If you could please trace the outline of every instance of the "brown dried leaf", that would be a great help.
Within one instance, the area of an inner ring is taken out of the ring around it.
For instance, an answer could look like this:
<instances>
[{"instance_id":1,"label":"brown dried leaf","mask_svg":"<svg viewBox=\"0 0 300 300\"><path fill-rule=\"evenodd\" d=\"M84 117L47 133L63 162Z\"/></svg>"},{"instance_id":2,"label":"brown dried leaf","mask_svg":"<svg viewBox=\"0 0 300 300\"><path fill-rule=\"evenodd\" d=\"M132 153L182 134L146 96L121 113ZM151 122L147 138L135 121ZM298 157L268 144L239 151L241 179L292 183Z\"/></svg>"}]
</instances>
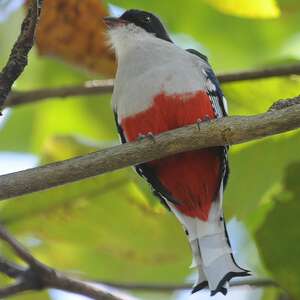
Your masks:
<instances>
[{"instance_id":1,"label":"brown dried leaf","mask_svg":"<svg viewBox=\"0 0 300 300\"><path fill-rule=\"evenodd\" d=\"M44 0L43 8L40 21L37 29L36 44L40 55L54 56L91 71L111 76L115 73L115 60L112 52L107 45L105 31L106 29L102 19L108 14L105 6L101 0Z\"/></svg>"}]
</instances>

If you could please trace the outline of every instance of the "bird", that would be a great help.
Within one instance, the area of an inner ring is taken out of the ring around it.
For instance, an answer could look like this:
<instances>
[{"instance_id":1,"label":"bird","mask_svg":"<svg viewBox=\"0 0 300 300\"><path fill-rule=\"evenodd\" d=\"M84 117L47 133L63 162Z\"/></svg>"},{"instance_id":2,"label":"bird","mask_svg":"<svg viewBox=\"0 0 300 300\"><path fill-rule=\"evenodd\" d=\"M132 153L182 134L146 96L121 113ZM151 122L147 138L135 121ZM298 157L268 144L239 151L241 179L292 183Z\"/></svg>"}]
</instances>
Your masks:
<instances>
[{"instance_id":1,"label":"bird","mask_svg":"<svg viewBox=\"0 0 300 300\"><path fill-rule=\"evenodd\" d=\"M184 126L194 124L201 130L201 123L228 116L227 103L216 77L205 55L193 49L183 49L174 43L161 20L152 13L136 9L129 9L119 17L104 17L107 26L108 42L115 52L117 60L117 69L112 98L112 107L121 142L126 143L149 137L155 141L155 135ZM212 296L219 292L226 295L230 280L235 277L250 276L249 271L240 267L235 261L227 232L222 206L224 190L229 176L228 146L221 146L190 151L136 165L136 172L149 183L154 193L166 207L172 212L182 225L187 236L191 248L193 259L191 267L197 268L198 277L193 288L192 294L208 287Z\"/></svg>"}]
</instances>

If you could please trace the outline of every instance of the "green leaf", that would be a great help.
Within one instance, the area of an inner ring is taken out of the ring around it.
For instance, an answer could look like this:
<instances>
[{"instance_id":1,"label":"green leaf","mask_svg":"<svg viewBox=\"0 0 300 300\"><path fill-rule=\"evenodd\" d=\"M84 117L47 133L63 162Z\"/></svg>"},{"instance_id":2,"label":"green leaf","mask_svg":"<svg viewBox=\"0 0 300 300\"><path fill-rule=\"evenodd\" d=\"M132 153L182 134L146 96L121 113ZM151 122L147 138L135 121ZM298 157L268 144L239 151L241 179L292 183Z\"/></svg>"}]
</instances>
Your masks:
<instances>
[{"instance_id":1,"label":"green leaf","mask_svg":"<svg viewBox=\"0 0 300 300\"><path fill-rule=\"evenodd\" d=\"M288 166L284 180L282 191L275 196L273 200L273 207L261 227L256 234L257 243L262 257L266 266L272 273L273 277L282 287L288 291L291 297L296 299L300 297L300 262L299 258L300 248L299 214L300 210L300 203L299 199L300 193L299 179L300 169L300 162L298 161Z\"/></svg>"},{"instance_id":2,"label":"green leaf","mask_svg":"<svg viewBox=\"0 0 300 300\"><path fill-rule=\"evenodd\" d=\"M247 223L248 229L255 230L268 212L268 199L276 187L282 182L285 170L288 165L299 158L298 152L294 150L300 148L300 131L294 133L290 133L277 137L269 138L259 142L252 143L248 146L244 145L240 151L234 151L230 157L231 174L228 187L225 193L225 198L224 202L226 215L229 217L235 216Z\"/></svg>"},{"instance_id":3,"label":"green leaf","mask_svg":"<svg viewBox=\"0 0 300 300\"><path fill-rule=\"evenodd\" d=\"M10 228L23 243L36 255L45 262L56 268L67 271L80 270L83 277L94 278L100 280L123 281L175 282L182 281L189 272L190 252L184 232L174 216L161 206L153 205L147 199L137 183L137 176L130 168L120 171L70 184L57 188L20 197L1 203L1 222ZM96 146L71 137L51 138L46 144L52 147L47 146L47 159L65 158L62 154L67 157L71 154L81 154L92 149ZM32 243L33 239L41 242Z\"/></svg>"},{"instance_id":4,"label":"green leaf","mask_svg":"<svg viewBox=\"0 0 300 300\"><path fill-rule=\"evenodd\" d=\"M101 96L71 97L65 100L57 99L52 99L18 107L11 110L11 113L0 132L0 150L5 151L22 151L39 153L44 142L50 137L54 135L65 134L74 134L92 139L105 140L117 139L116 129L110 103L110 96ZM35 54L32 54L30 60L31 63L23 76L18 80L17 87L22 90L53 86L60 86L81 83L90 78L75 71L70 67L58 62L52 61L48 59L38 59Z\"/></svg>"},{"instance_id":5,"label":"green leaf","mask_svg":"<svg viewBox=\"0 0 300 300\"><path fill-rule=\"evenodd\" d=\"M261 300L278 300L281 294L280 291L280 289L276 288L268 288L263 290L263 295L261 296Z\"/></svg>"},{"instance_id":6,"label":"green leaf","mask_svg":"<svg viewBox=\"0 0 300 300\"><path fill-rule=\"evenodd\" d=\"M16 300L49 300L53 299L49 296L48 291L32 291L34 292L30 292L22 293L20 294L9 298L9 299Z\"/></svg>"},{"instance_id":7,"label":"green leaf","mask_svg":"<svg viewBox=\"0 0 300 300\"><path fill-rule=\"evenodd\" d=\"M113 176L104 176L82 182L16 199L11 200L1 209L1 220L20 239L26 242L31 236L41 241L40 246L32 246L29 242L27 246L35 255L52 266L66 271L80 270L83 277L115 281L140 281L171 282L182 281L189 272L190 255L188 245L183 230L172 214L165 212L158 212L152 209L136 184L128 178L127 172Z\"/></svg>"},{"instance_id":8,"label":"green leaf","mask_svg":"<svg viewBox=\"0 0 300 300\"><path fill-rule=\"evenodd\" d=\"M251 18L265 18L263 19L271 18L275 18L280 16L280 9L275 0L205 0L207 3L219 11L223 13L235 16Z\"/></svg>"},{"instance_id":9,"label":"green leaf","mask_svg":"<svg viewBox=\"0 0 300 300\"><path fill-rule=\"evenodd\" d=\"M45 163L53 162L61 160L67 159L92 152L102 149L107 148L112 146L112 143L106 142L99 142L79 136L71 135L56 135L51 137L46 140L43 146L42 157L42 162Z\"/></svg>"},{"instance_id":10,"label":"green leaf","mask_svg":"<svg viewBox=\"0 0 300 300\"><path fill-rule=\"evenodd\" d=\"M226 84L222 85L222 89L226 97L228 102L230 115L245 115L262 113L267 111L273 103L281 99L286 99L294 97L299 94L300 84L300 76L296 76L289 77L281 77L249 81L244 81Z\"/></svg>"},{"instance_id":11,"label":"green leaf","mask_svg":"<svg viewBox=\"0 0 300 300\"><path fill-rule=\"evenodd\" d=\"M270 197L272 193L276 190L282 181L285 168L292 162L298 158L297 151L292 150L300 148L300 131L293 132L271 137L260 141L245 143L241 145L231 147L230 156L229 156L231 172L224 202L226 215L229 217L235 216L245 222L250 230L255 230L263 220L269 209ZM291 78L273 78L264 80L248 81L223 85L223 89L229 104L229 112L234 115L239 114L245 115L250 114L256 114L264 112L277 100L293 97L299 93L300 83L300 77L296 76Z\"/></svg>"}]
</instances>

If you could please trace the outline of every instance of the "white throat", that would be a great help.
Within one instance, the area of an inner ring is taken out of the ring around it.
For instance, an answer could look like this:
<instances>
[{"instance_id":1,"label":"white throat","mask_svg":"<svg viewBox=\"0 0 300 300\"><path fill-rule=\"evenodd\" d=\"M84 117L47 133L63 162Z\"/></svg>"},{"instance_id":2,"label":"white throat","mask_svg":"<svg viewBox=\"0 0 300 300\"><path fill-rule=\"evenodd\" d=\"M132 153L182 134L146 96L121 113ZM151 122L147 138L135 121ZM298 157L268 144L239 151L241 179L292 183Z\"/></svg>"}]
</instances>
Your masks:
<instances>
[{"instance_id":1,"label":"white throat","mask_svg":"<svg viewBox=\"0 0 300 300\"><path fill-rule=\"evenodd\" d=\"M122 25L112 29L108 31L109 40L113 49L115 50L118 60L125 56L135 48L139 45L144 43L145 40L150 39L156 39L153 35L147 32L141 28L131 23L127 25Z\"/></svg>"},{"instance_id":2,"label":"white throat","mask_svg":"<svg viewBox=\"0 0 300 300\"><path fill-rule=\"evenodd\" d=\"M155 95L161 93L170 94L179 94L196 92L204 88L205 84L200 70L206 65L206 62L202 62L198 57L171 43L158 38L133 24L124 26L113 29L109 33L111 43L116 52L118 63L118 67L112 101L113 107L118 113L119 118L123 118L145 110L150 107Z\"/></svg>"}]
</instances>

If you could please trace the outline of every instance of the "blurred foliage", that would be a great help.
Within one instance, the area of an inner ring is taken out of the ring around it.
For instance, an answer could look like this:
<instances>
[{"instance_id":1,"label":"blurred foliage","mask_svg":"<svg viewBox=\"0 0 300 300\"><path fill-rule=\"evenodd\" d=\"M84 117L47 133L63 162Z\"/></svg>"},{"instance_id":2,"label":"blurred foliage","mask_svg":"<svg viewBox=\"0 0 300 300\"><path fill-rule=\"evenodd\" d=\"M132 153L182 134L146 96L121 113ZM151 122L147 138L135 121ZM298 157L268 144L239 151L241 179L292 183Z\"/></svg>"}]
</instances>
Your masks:
<instances>
[{"instance_id":1,"label":"blurred foliage","mask_svg":"<svg viewBox=\"0 0 300 300\"><path fill-rule=\"evenodd\" d=\"M151 193L147 185L130 168L0 203L0 220L36 255L46 263L69 272L78 273L83 277L115 281L181 282L189 275L190 252L183 232L175 218L161 206ZM113 74L113 58L106 47L101 17L107 14L107 5L112 4L125 8L138 8L152 11L160 16L180 44L182 34L193 38L206 53L217 72L239 69L254 68L297 62L299 58L300 36L299 28L300 4L298 0L227 1L209 0L172 1L144 0L81 1L77 0L59 1L46 1L37 39L38 49L31 52L28 66L14 87L20 90L77 84L96 77L78 68L96 71L98 78ZM300 132L296 131L256 142L252 142L233 147L230 152L231 174L224 201L227 219L234 216L244 223L251 234L256 237L263 263L275 280L281 283L295 298L299 296L299 223L297 216L300 191L296 181L300 171L299 160ZM65 159L117 144L117 136L108 96L84 96L67 100L53 99L11 109L6 120L0 129L0 151L12 151L33 153L39 157L41 163ZM298 95L300 88L300 76L287 77L226 84L223 88L232 114L253 114L263 112L276 100ZM4 63L17 36L24 10L20 9L12 14L10 9L0 25L0 64ZM44 293L17 297L21 299L49 299ZM274 299L275 291L264 295L266 300ZM55 56L60 59L45 57L44 54Z\"/></svg>"},{"instance_id":2,"label":"blurred foliage","mask_svg":"<svg viewBox=\"0 0 300 300\"><path fill-rule=\"evenodd\" d=\"M130 8L135 7L151 11L158 14L173 33L182 33L190 35L204 46L213 66L220 71L231 71L241 68L254 68L260 66L280 63L295 58L293 52L288 52L282 53L284 46L289 39L299 33L298 27L300 11L299 0L291 0L279 2L282 12L281 17L268 20L239 18L221 13L208 4L208 0L192 0L183 2L179 0L172 1L172 5L167 1L162 2L158 0L149 1L131 0L111 0L113 4L126 8ZM181 13L174 13L175 10ZM241 1L235 1L237 4Z\"/></svg>"},{"instance_id":3,"label":"blurred foliage","mask_svg":"<svg viewBox=\"0 0 300 300\"><path fill-rule=\"evenodd\" d=\"M36 44L40 55L53 55L80 66L84 67L88 70L109 75L114 75L115 67L113 52L107 47L102 18L107 16L106 6L103 1L95 0L76 1L54 0L44 0L43 9L37 31Z\"/></svg>"},{"instance_id":4,"label":"blurred foliage","mask_svg":"<svg viewBox=\"0 0 300 300\"><path fill-rule=\"evenodd\" d=\"M25 0L0 0L0 22L4 22L10 15L12 13L21 6L23 5L24 1Z\"/></svg>"},{"instance_id":5,"label":"blurred foliage","mask_svg":"<svg viewBox=\"0 0 300 300\"><path fill-rule=\"evenodd\" d=\"M218 10L224 13L242 17L259 18L274 18L280 16L280 10L275 0L238 0L240 1L234 0L207 0L207 4L211 5Z\"/></svg>"},{"instance_id":6,"label":"blurred foliage","mask_svg":"<svg viewBox=\"0 0 300 300\"><path fill-rule=\"evenodd\" d=\"M300 192L299 179L300 165L300 161L295 161L286 168L282 190L273 198L272 205L273 206L256 235L258 245L261 251L262 256L266 265L273 275L275 280L285 289L289 292L292 298L296 299L300 297L300 262L299 258L300 248L299 214L300 210L300 202L299 198Z\"/></svg>"}]
</instances>

